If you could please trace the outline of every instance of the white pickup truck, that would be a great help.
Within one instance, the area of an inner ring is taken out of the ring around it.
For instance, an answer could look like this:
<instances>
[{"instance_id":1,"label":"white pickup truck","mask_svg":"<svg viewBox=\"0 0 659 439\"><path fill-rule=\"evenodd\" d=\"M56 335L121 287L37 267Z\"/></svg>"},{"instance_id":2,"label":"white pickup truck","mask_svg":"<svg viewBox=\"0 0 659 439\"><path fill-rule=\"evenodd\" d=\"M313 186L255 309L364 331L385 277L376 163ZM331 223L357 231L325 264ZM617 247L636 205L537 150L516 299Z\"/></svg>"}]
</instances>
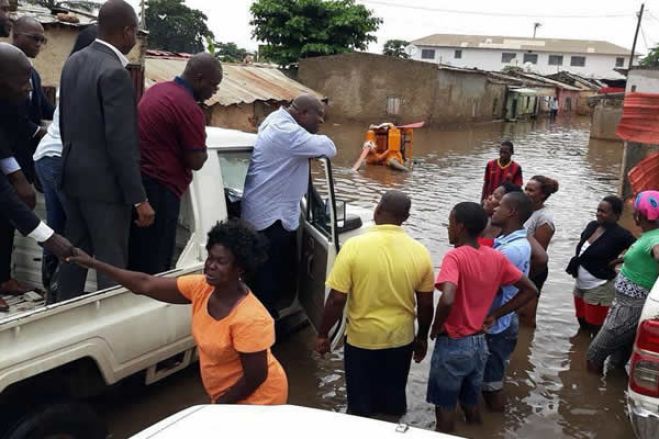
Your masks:
<instances>
[{"instance_id":1,"label":"white pickup truck","mask_svg":"<svg viewBox=\"0 0 659 439\"><path fill-rule=\"evenodd\" d=\"M634 432L639 439L654 439L659 438L659 280L654 285L646 300L639 323L633 351L630 361L627 401L629 415Z\"/></svg>"},{"instance_id":2,"label":"white pickup truck","mask_svg":"<svg viewBox=\"0 0 659 439\"><path fill-rule=\"evenodd\" d=\"M27 438L62 437L93 439L105 436L106 428L86 400L125 378L139 373L146 384L153 383L187 367L197 359L190 329L190 310L188 306L164 304L118 287L96 291L92 275L86 295L47 307L38 295L3 296L10 304L9 311L0 313L0 438ZM218 221L239 215L240 203L246 172L256 135L227 129L207 128L209 157L202 170L195 172L192 184L182 201L179 223L175 269L161 275L174 277L201 271L205 254L206 232ZM360 210L362 216L346 215L346 205L335 200L331 166L326 158L312 159L309 191L302 203L304 221L298 236L299 265L297 269L297 289L281 300L280 319L304 312L313 325L318 325L327 291L324 281L342 241L361 231L363 217L371 213ZM27 238L17 238L14 256L14 275L23 281L39 285L41 250ZM343 332L340 324L333 332L336 340Z\"/></svg>"}]
</instances>

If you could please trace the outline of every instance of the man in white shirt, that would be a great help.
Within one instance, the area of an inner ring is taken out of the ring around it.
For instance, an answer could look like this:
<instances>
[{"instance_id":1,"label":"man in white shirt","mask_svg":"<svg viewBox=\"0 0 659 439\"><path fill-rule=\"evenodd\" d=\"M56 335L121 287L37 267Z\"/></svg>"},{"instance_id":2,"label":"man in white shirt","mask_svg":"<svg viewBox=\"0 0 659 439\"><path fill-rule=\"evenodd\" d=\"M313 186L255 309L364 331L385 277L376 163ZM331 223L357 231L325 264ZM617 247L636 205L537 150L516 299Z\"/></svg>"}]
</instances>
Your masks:
<instances>
[{"instance_id":1,"label":"man in white shirt","mask_svg":"<svg viewBox=\"0 0 659 439\"><path fill-rule=\"evenodd\" d=\"M337 148L329 137L316 134L324 120L324 104L314 96L305 94L297 97L287 109L283 107L269 115L259 127L258 136L248 170L242 202L242 217L269 240L268 260L250 283L251 288L273 316L277 318L276 303L286 293L286 289L295 287L290 282L296 263L296 233L299 226L300 203L308 187L309 175L309 159L321 156L334 157Z\"/></svg>"}]
</instances>

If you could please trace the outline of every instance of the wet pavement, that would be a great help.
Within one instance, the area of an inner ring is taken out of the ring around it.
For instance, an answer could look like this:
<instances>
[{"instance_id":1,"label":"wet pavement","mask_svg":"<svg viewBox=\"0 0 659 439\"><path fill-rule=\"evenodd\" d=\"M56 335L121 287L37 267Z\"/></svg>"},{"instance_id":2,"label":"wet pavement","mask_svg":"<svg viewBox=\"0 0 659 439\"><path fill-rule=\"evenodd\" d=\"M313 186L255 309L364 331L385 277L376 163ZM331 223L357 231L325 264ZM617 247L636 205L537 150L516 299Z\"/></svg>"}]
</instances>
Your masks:
<instances>
[{"instance_id":1,"label":"wet pavement","mask_svg":"<svg viewBox=\"0 0 659 439\"><path fill-rule=\"evenodd\" d=\"M456 434L472 438L552 437L557 438L633 438L626 416L624 401L626 377L620 372L601 377L586 373L584 357L589 341L588 334L580 333L573 315L571 278L564 272L583 227L594 218L595 208L602 197L617 191L622 153L621 143L589 140L589 120L581 118L559 119L556 123L545 120L512 124L495 123L469 127L438 130L424 128L415 131L414 170L410 173L398 173L383 167L365 167L357 174L349 170L360 151L365 125L327 123L323 131L333 137L340 151L333 163L337 197L370 209L384 191L394 188L406 191L413 197L412 213L407 225L408 232L430 248L436 268L448 246L446 224L450 208L459 201L479 200L485 161L496 158L499 139L510 138L515 144L515 160L522 165L525 181L537 173L558 179L561 189L548 200L558 229L549 248L550 274L540 300L536 330L522 328L504 387L509 397L506 413L493 414L484 409L484 426L470 426L458 421ZM207 402L196 368L149 387L127 382L101 403L114 438L123 438L187 406ZM290 384L290 403L333 410L345 410L345 391L341 351L319 361L311 355L314 332L307 328L279 343L274 351L288 372ZM424 401L431 348L428 356L421 364L413 364L407 388L409 411L402 421L421 428L434 428L434 408Z\"/></svg>"}]
</instances>

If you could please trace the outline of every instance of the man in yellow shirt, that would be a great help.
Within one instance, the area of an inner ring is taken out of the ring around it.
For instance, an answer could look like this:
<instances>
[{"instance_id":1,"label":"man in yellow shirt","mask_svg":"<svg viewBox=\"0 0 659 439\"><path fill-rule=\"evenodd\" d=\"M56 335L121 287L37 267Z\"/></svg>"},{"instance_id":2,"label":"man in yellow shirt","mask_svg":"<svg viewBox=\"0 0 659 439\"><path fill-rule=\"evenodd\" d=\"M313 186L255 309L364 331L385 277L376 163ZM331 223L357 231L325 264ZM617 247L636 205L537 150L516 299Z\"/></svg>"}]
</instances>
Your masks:
<instances>
[{"instance_id":1,"label":"man in yellow shirt","mask_svg":"<svg viewBox=\"0 0 659 439\"><path fill-rule=\"evenodd\" d=\"M432 262L428 250L404 231L401 225L409 216L411 199L400 191L390 191L384 194L374 213L375 226L364 234L349 239L340 250L327 282L331 291L326 303L315 350L322 354L330 351L328 332L338 320L347 301L348 324L344 355L348 406L348 413L362 416L385 415L402 416L407 410L405 389L412 357L418 363L426 356L429 327L432 321L434 284ZM418 320L418 330L415 337L414 328L415 316Z\"/></svg>"}]
</instances>

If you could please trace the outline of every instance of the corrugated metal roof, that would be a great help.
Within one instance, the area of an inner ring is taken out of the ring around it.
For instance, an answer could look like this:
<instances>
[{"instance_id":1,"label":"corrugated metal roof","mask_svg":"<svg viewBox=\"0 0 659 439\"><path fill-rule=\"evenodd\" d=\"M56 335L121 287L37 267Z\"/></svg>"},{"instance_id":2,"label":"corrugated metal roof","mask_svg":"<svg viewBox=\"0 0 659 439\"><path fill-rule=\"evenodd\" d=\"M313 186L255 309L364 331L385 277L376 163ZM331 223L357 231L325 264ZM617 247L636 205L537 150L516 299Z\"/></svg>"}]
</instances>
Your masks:
<instances>
[{"instance_id":1,"label":"corrugated metal roof","mask_svg":"<svg viewBox=\"0 0 659 439\"><path fill-rule=\"evenodd\" d=\"M516 50L524 51L562 53L591 54L599 54L629 56L630 50L605 41L591 40L532 38L499 36L479 35L435 34L412 41L411 44L418 46L425 46L469 48Z\"/></svg>"},{"instance_id":2,"label":"corrugated metal roof","mask_svg":"<svg viewBox=\"0 0 659 439\"><path fill-rule=\"evenodd\" d=\"M323 99L322 95L292 79L288 77L276 68L259 66L223 64L224 76L218 92L206 102L209 106L218 103L223 106L242 103L251 103L257 101L292 101L298 94L309 93ZM187 59L183 58L147 57L145 67L145 86L149 87L155 83L170 80L183 72Z\"/></svg>"},{"instance_id":3,"label":"corrugated metal roof","mask_svg":"<svg viewBox=\"0 0 659 439\"><path fill-rule=\"evenodd\" d=\"M93 14L80 11L69 10L68 13L62 13L54 14L50 9L37 5L27 5L25 6L20 6L12 15L14 19L24 16L28 16L35 19L45 26L53 24L76 27L84 27L97 21L95 16Z\"/></svg>"}]
</instances>

